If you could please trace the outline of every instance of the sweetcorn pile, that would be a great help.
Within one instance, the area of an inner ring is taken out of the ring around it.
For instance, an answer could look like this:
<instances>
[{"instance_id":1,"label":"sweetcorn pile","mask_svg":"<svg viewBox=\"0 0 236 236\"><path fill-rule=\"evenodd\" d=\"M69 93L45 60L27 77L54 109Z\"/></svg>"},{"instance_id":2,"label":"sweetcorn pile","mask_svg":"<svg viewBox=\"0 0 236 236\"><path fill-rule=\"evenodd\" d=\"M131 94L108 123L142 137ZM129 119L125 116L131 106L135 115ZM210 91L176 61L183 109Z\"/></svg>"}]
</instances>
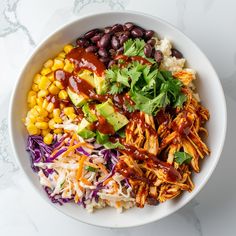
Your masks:
<instances>
[{"instance_id":1,"label":"sweetcorn pile","mask_svg":"<svg viewBox=\"0 0 236 236\"><path fill-rule=\"evenodd\" d=\"M65 100L68 98L68 94L63 86L60 81L56 81L54 77L54 71L61 69L67 72L72 72L74 68L73 64L68 60L66 59L66 55L73 49L73 45L66 45L63 51L58 54L54 59L50 59L45 62L41 71L34 76L32 87L28 93L27 101L29 110L25 119L25 124L28 131L30 135L42 135L44 138L44 142L48 145L52 143L54 135L52 134L58 134L62 133L62 129L53 127L56 124L62 124L62 117L65 116L69 119L73 121L76 117L75 111L73 107L66 107L62 102L58 108L51 102L46 97L51 95L59 98L59 100Z\"/></svg>"}]
</instances>

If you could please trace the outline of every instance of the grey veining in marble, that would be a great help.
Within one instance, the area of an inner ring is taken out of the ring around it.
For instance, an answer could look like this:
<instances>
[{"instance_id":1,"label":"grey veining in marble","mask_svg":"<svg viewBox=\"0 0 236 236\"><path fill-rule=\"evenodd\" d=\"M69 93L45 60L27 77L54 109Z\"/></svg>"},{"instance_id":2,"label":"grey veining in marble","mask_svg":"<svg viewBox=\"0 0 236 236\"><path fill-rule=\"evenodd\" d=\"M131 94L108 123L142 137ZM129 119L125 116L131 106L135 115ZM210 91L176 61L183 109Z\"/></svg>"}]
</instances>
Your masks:
<instances>
[{"instance_id":1,"label":"grey veining in marble","mask_svg":"<svg viewBox=\"0 0 236 236\"><path fill-rule=\"evenodd\" d=\"M33 46L35 46L35 43L28 30L23 24L21 24L17 16L16 9L17 11L17 5L19 2L19 0L1 0L0 3L0 37L5 37L6 35L14 33L19 30L22 30L27 37L29 41L29 43Z\"/></svg>"}]
</instances>

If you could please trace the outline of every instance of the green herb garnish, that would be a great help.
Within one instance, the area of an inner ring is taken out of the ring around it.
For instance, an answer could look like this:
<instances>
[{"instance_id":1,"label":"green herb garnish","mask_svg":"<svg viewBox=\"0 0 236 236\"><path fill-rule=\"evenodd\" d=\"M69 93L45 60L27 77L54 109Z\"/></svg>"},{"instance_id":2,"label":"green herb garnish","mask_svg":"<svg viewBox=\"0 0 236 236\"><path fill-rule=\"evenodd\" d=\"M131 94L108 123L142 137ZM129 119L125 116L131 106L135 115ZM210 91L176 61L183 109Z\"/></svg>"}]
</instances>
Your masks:
<instances>
[{"instance_id":1,"label":"green herb garnish","mask_svg":"<svg viewBox=\"0 0 236 236\"><path fill-rule=\"evenodd\" d=\"M114 66L106 71L106 78L109 82L110 86L110 94L117 94L125 92L129 93L130 97L134 101L135 105L133 106L127 103L126 106L128 111L132 112L135 110L139 110L144 112L150 115L154 115L162 108L164 108L169 105L173 107L182 107L184 103L187 99L186 95L182 93L181 89L183 86L182 82L177 79L175 79L170 71L160 70L158 65L155 61L151 59L151 64L142 64L137 61L130 61L125 67L120 64ZM124 55L129 56L141 56L147 59L144 54L145 41L138 39L133 40L131 39L126 41L124 45Z\"/></svg>"},{"instance_id":2,"label":"green herb garnish","mask_svg":"<svg viewBox=\"0 0 236 236\"><path fill-rule=\"evenodd\" d=\"M192 158L193 157L189 154L185 152L175 152L174 157L175 155L175 160L179 165L180 163L180 165L184 163L189 164L191 162Z\"/></svg>"},{"instance_id":3,"label":"green herb garnish","mask_svg":"<svg viewBox=\"0 0 236 236\"><path fill-rule=\"evenodd\" d=\"M87 171L96 172L96 168L89 166L85 166L85 168Z\"/></svg>"}]
</instances>

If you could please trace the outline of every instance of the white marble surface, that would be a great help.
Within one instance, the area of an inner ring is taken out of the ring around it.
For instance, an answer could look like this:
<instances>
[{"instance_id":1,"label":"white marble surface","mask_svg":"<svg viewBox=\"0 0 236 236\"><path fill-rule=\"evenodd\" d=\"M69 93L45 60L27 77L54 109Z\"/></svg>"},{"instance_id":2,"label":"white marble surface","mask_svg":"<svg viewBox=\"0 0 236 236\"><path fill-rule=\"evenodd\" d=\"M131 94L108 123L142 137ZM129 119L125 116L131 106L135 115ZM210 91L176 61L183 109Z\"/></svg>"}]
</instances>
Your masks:
<instances>
[{"instance_id":1,"label":"white marble surface","mask_svg":"<svg viewBox=\"0 0 236 236\"><path fill-rule=\"evenodd\" d=\"M236 127L234 122L236 115L236 18L235 10L236 6L236 0L200 0L196 1L184 0L148 0L142 1L126 0L24 0L0 0L0 7L0 95L0 210L0 236L26 235L102 235L106 236L111 235L139 236L144 235L202 235L206 236L217 235L231 236L236 235L236 190L235 186L236 172L236 160L234 152ZM196 198L178 212L158 222L144 226L130 229L104 229L91 226L78 222L63 215L47 204L34 192L14 160L9 142L7 116L9 97L18 74L28 55L45 36L61 25L87 13L110 10L111 9L142 11L162 18L179 28L197 43L210 59L219 75L226 94L228 113L228 129L225 146L219 163L209 182Z\"/></svg>"}]
</instances>

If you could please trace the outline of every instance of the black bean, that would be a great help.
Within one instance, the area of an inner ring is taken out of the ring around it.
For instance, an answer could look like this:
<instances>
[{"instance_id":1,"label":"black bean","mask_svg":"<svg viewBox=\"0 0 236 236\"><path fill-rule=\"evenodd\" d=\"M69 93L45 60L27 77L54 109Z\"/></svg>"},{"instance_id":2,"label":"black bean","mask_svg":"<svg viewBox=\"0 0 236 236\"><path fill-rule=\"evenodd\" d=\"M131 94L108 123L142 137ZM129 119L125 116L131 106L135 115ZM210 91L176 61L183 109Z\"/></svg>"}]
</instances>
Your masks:
<instances>
[{"instance_id":1,"label":"black bean","mask_svg":"<svg viewBox=\"0 0 236 236\"><path fill-rule=\"evenodd\" d=\"M155 51L156 51L154 47L152 49L151 57L154 58Z\"/></svg>"},{"instance_id":2,"label":"black bean","mask_svg":"<svg viewBox=\"0 0 236 236\"><path fill-rule=\"evenodd\" d=\"M84 38L86 39L90 39L92 37L97 33L99 32L99 29L93 29L89 31L84 34Z\"/></svg>"},{"instance_id":3,"label":"black bean","mask_svg":"<svg viewBox=\"0 0 236 236\"><path fill-rule=\"evenodd\" d=\"M125 35L129 37L130 36L130 32L128 31L124 31L122 35Z\"/></svg>"},{"instance_id":4,"label":"black bean","mask_svg":"<svg viewBox=\"0 0 236 236\"><path fill-rule=\"evenodd\" d=\"M147 30L145 33L145 38L148 40L152 38L154 34L154 31L152 30Z\"/></svg>"},{"instance_id":5,"label":"black bean","mask_svg":"<svg viewBox=\"0 0 236 236\"><path fill-rule=\"evenodd\" d=\"M146 42L152 46L154 46L156 44L156 40L155 39L151 39Z\"/></svg>"},{"instance_id":6,"label":"black bean","mask_svg":"<svg viewBox=\"0 0 236 236\"><path fill-rule=\"evenodd\" d=\"M114 49L109 49L109 52L112 57L115 56L116 52Z\"/></svg>"},{"instance_id":7,"label":"black bean","mask_svg":"<svg viewBox=\"0 0 236 236\"><path fill-rule=\"evenodd\" d=\"M123 31L123 26L120 24L114 24L116 25L112 26L112 32L116 33L117 32Z\"/></svg>"},{"instance_id":8,"label":"black bean","mask_svg":"<svg viewBox=\"0 0 236 236\"><path fill-rule=\"evenodd\" d=\"M101 47L98 51L98 55L100 55L102 57L108 57L108 53L106 49L102 48Z\"/></svg>"},{"instance_id":9,"label":"black bean","mask_svg":"<svg viewBox=\"0 0 236 236\"><path fill-rule=\"evenodd\" d=\"M104 33L107 33L105 34L110 33L112 32L112 27L109 26L104 28Z\"/></svg>"},{"instance_id":10,"label":"black bean","mask_svg":"<svg viewBox=\"0 0 236 236\"><path fill-rule=\"evenodd\" d=\"M134 24L131 22L126 22L123 27L125 31L126 30L130 31L134 28Z\"/></svg>"},{"instance_id":11,"label":"black bean","mask_svg":"<svg viewBox=\"0 0 236 236\"><path fill-rule=\"evenodd\" d=\"M98 51L98 48L95 46L89 46L84 50L87 52L93 52L93 53Z\"/></svg>"},{"instance_id":12,"label":"black bean","mask_svg":"<svg viewBox=\"0 0 236 236\"><path fill-rule=\"evenodd\" d=\"M152 46L150 44L146 44L144 48L144 53L146 57L151 57L152 51Z\"/></svg>"},{"instance_id":13,"label":"black bean","mask_svg":"<svg viewBox=\"0 0 236 236\"><path fill-rule=\"evenodd\" d=\"M123 46L121 47L117 50L117 54L122 54L124 51L124 47Z\"/></svg>"},{"instance_id":14,"label":"black bean","mask_svg":"<svg viewBox=\"0 0 236 236\"><path fill-rule=\"evenodd\" d=\"M76 41L77 46L81 47L85 47L84 48L89 46L89 41L84 38L78 38Z\"/></svg>"},{"instance_id":15,"label":"black bean","mask_svg":"<svg viewBox=\"0 0 236 236\"><path fill-rule=\"evenodd\" d=\"M100 61L105 64L109 63L110 59L109 57L102 57L98 59L100 60Z\"/></svg>"},{"instance_id":16,"label":"black bean","mask_svg":"<svg viewBox=\"0 0 236 236\"><path fill-rule=\"evenodd\" d=\"M105 48L109 45L111 36L110 34L104 34L100 40L101 41L98 41L100 46L99 47Z\"/></svg>"},{"instance_id":17,"label":"black bean","mask_svg":"<svg viewBox=\"0 0 236 236\"><path fill-rule=\"evenodd\" d=\"M137 27L136 26L133 30L132 28L131 35L135 38L139 38L143 36L143 32L142 29L141 29Z\"/></svg>"},{"instance_id":18,"label":"black bean","mask_svg":"<svg viewBox=\"0 0 236 236\"><path fill-rule=\"evenodd\" d=\"M110 67L116 63L115 60L111 60L108 64L108 67Z\"/></svg>"},{"instance_id":19,"label":"black bean","mask_svg":"<svg viewBox=\"0 0 236 236\"><path fill-rule=\"evenodd\" d=\"M94 35L91 39L92 42L95 43L100 40L103 35L102 33L97 33L99 34Z\"/></svg>"},{"instance_id":20,"label":"black bean","mask_svg":"<svg viewBox=\"0 0 236 236\"><path fill-rule=\"evenodd\" d=\"M184 58L183 57L183 56L181 52L174 48L171 49L171 54L172 56L177 58L178 59Z\"/></svg>"},{"instance_id":21,"label":"black bean","mask_svg":"<svg viewBox=\"0 0 236 236\"><path fill-rule=\"evenodd\" d=\"M158 64L159 63L163 60L163 54L160 50L156 50L154 54L154 57Z\"/></svg>"},{"instance_id":22,"label":"black bean","mask_svg":"<svg viewBox=\"0 0 236 236\"><path fill-rule=\"evenodd\" d=\"M115 36L113 36L111 40L111 44L112 48L116 50L120 47L120 43L117 37Z\"/></svg>"},{"instance_id":23,"label":"black bean","mask_svg":"<svg viewBox=\"0 0 236 236\"><path fill-rule=\"evenodd\" d=\"M126 35L122 35L119 37L120 43L122 45L130 38Z\"/></svg>"}]
</instances>

